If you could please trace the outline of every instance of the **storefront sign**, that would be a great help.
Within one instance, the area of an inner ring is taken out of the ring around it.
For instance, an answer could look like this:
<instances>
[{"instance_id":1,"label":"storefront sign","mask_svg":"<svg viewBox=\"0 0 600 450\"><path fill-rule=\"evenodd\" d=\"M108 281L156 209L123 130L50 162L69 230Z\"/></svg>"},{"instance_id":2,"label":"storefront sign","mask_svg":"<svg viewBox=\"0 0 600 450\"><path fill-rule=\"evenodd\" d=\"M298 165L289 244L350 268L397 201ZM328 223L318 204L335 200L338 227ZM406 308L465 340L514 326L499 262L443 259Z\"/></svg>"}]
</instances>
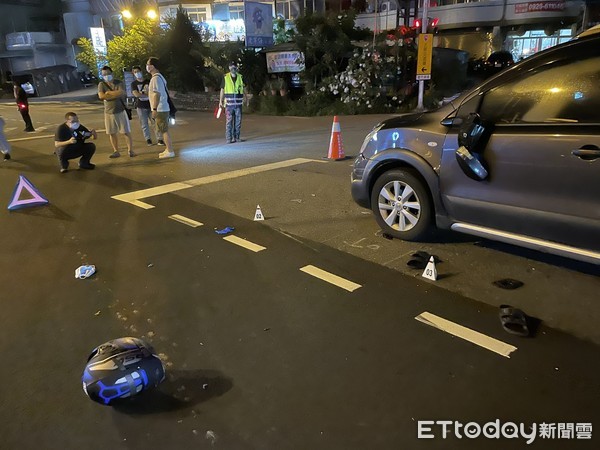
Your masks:
<instances>
[{"instance_id":1,"label":"storefront sign","mask_svg":"<svg viewBox=\"0 0 600 450\"><path fill-rule=\"evenodd\" d=\"M106 41L104 28L98 27L100 28L91 27L90 30L91 38L94 49L99 52L105 54L107 50L107 46Z\"/></svg>"},{"instance_id":2,"label":"storefront sign","mask_svg":"<svg viewBox=\"0 0 600 450\"><path fill-rule=\"evenodd\" d=\"M565 10L565 2L562 0L558 0L554 1L543 1L535 2L521 3L515 4L515 14L527 13L544 12L559 12Z\"/></svg>"},{"instance_id":3,"label":"storefront sign","mask_svg":"<svg viewBox=\"0 0 600 450\"><path fill-rule=\"evenodd\" d=\"M268 73L275 73L290 72L295 73L300 72L305 69L304 59L302 53L298 51L290 51L286 52L272 52L266 54Z\"/></svg>"},{"instance_id":4,"label":"storefront sign","mask_svg":"<svg viewBox=\"0 0 600 450\"><path fill-rule=\"evenodd\" d=\"M245 2L244 6L245 22L246 36L245 43L246 47L268 47L273 45L273 16L272 5L255 2Z\"/></svg>"}]
</instances>

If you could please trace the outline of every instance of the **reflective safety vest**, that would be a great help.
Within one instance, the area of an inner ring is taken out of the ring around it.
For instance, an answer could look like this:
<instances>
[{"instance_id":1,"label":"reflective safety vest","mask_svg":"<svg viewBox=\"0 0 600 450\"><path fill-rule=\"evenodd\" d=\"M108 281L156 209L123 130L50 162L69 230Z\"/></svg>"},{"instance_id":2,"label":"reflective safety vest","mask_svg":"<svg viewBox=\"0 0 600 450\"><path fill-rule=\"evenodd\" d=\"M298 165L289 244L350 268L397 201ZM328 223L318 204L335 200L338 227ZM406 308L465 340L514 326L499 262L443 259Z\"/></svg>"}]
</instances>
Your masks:
<instances>
[{"instance_id":1,"label":"reflective safety vest","mask_svg":"<svg viewBox=\"0 0 600 450\"><path fill-rule=\"evenodd\" d=\"M236 77L235 82L232 78L230 73L227 73L224 78L225 79L224 94L227 106L242 106L243 102L243 98L244 86L241 74L238 73Z\"/></svg>"}]
</instances>

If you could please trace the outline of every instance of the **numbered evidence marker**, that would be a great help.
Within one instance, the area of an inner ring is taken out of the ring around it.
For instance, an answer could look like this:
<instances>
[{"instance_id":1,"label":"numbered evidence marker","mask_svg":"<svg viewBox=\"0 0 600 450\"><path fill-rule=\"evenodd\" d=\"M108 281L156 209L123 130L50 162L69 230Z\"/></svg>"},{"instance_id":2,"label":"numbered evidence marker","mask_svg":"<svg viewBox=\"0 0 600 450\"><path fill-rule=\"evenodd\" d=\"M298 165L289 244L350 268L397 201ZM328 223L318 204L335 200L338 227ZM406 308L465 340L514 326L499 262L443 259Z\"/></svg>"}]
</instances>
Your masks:
<instances>
[{"instance_id":1,"label":"numbered evidence marker","mask_svg":"<svg viewBox=\"0 0 600 450\"><path fill-rule=\"evenodd\" d=\"M257 205L256 212L255 211L254 221L262 221L264 220L264 216L260 207L260 205Z\"/></svg>"},{"instance_id":2,"label":"numbered evidence marker","mask_svg":"<svg viewBox=\"0 0 600 450\"><path fill-rule=\"evenodd\" d=\"M422 277L435 281L437 280L437 272L435 264L434 258L435 257L431 256L429 261L423 273L422 272Z\"/></svg>"}]
</instances>

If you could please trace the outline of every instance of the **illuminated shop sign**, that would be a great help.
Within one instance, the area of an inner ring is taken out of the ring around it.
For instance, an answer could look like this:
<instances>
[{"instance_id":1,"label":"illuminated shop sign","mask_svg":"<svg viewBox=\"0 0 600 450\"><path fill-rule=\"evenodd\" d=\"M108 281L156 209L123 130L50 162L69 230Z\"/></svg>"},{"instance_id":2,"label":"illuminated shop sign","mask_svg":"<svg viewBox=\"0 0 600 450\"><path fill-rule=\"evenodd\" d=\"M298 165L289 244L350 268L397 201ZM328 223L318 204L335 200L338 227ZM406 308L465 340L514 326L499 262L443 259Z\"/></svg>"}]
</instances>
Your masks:
<instances>
[{"instance_id":1,"label":"illuminated shop sign","mask_svg":"<svg viewBox=\"0 0 600 450\"><path fill-rule=\"evenodd\" d=\"M515 14L525 13L546 12L557 12L564 11L565 7L565 1L548 1L532 2L515 4Z\"/></svg>"}]
</instances>

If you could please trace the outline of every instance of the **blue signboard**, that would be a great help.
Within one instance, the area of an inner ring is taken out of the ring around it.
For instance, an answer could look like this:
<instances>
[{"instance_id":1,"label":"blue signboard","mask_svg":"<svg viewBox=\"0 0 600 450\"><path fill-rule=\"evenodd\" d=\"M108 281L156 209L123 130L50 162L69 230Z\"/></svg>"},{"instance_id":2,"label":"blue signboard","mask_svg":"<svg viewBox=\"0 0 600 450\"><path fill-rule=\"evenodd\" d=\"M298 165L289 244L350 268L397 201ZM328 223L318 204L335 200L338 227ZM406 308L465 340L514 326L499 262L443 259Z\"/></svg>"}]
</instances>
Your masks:
<instances>
[{"instance_id":1,"label":"blue signboard","mask_svg":"<svg viewBox=\"0 0 600 450\"><path fill-rule=\"evenodd\" d=\"M255 2L244 2L246 37L245 43L246 47L268 47L273 45L273 18L272 5Z\"/></svg>"}]
</instances>

